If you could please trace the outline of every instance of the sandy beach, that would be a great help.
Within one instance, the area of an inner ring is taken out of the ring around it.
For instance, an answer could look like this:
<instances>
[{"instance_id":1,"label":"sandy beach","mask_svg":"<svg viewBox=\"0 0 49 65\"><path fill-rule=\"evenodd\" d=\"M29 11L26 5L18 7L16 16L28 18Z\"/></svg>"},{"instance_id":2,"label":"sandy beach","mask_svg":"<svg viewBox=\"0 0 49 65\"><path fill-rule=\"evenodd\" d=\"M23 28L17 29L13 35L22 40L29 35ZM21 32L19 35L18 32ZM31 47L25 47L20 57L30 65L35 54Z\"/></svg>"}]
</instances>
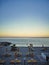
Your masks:
<instances>
[{"instance_id":1,"label":"sandy beach","mask_svg":"<svg viewBox=\"0 0 49 65\"><path fill-rule=\"evenodd\" d=\"M16 65L17 64L18 65L19 64L19 65L46 65L46 64L48 65L49 64L49 58L48 58L48 61L44 57L42 57L42 54L45 54L45 57L47 53L49 55L49 47L45 47L45 48L44 47L32 47L32 48L29 48L29 47L16 47L17 49L16 50L11 50L12 48L11 46L0 46L0 60L4 60L5 62L2 62L3 64L5 64L5 65L12 65L12 64L15 64ZM1 63L1 61L0 62ZM49 57L49 56L48 57ZM31 62L32 61L32 62Z\"/></svg>"}]
</instances>

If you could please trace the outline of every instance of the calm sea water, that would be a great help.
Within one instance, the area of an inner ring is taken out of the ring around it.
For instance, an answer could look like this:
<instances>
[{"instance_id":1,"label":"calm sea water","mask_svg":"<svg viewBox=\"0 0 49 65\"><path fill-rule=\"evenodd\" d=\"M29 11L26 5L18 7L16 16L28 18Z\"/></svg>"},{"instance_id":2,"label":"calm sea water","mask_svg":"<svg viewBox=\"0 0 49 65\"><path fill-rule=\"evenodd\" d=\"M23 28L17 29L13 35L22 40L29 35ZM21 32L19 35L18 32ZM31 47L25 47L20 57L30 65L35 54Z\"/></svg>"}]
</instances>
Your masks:
<instances>
[{"instance_id":1,"label":"calm sea water","mask_svg":"<svg viewBox=\"0 0 49 65\"><path fill-rule=\"evenodd\" d=\"M26 47L30 44L34 44L32 45L36 47L37 46L42 46L43 45L49 47L49 38L0 38L0 42L10 42L14 44L16 44L16 46L26 46Z\"/></svg>"}]
</instances>

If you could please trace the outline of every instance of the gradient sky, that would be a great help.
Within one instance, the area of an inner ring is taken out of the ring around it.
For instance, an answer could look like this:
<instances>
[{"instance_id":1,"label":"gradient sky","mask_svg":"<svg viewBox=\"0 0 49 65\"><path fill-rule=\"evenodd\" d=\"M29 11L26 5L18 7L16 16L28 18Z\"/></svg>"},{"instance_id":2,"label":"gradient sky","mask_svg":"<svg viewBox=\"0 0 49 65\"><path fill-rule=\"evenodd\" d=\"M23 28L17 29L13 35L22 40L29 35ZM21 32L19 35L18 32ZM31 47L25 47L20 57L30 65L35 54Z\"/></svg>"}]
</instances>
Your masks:
<instances>
[{"instance_id":1,"label":"gradient sky","mask_svg":"<svg viewBox=\"0 0 49 65\"><path fill-rule=\"evenodd\" d=\"M20 36L23 37L21 36L32 37L49 37L49 0L0 0L0 37L4 37L8 36L6 37L11 36L15 36L16 37Z\"/></svg>"}]
</instances>

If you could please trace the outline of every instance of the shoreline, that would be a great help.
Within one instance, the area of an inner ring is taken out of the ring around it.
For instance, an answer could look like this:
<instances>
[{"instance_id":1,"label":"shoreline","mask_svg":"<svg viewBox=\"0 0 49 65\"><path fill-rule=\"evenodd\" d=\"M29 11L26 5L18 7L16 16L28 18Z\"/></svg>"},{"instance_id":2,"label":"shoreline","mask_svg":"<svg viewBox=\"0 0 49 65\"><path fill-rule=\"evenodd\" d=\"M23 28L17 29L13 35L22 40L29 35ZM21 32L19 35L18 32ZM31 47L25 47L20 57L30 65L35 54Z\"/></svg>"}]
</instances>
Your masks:
<instances>
[{"instance_id":1,"label":"shoreline","mask_svg":"<svg viewBox=\"0 0 49 65\"><path fill-rule=\"evenodd\" d=\"M8 45L8 43L10 43L10 46L13 46L14 43L16 47L27 47L31 44L34 46L32 47L49 47L49 45L45 45L43 44L39 45L35 44L37 45L31 43L26 43L28 44L23 43L25 44L21 43L16 43L6 42L0 42L0 44L1 46L5 44Z\"/></svg>"}]
</instances>

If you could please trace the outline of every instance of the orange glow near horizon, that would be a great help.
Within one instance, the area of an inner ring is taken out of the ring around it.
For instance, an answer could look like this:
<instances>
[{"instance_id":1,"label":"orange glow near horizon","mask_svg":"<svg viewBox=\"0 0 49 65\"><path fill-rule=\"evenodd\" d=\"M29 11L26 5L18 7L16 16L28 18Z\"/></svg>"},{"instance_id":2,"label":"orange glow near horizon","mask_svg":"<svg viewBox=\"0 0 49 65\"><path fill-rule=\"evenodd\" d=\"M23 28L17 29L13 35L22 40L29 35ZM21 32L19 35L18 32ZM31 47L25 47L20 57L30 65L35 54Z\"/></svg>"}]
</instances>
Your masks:
<instances>
[{"instance_id":1,"label":"orange glow near horizon","mask_svg":"<svg viewBox=\"0 0 49 65\"><path fill-rule=\"evenodd\" d=\"M49 37L49 34L47 33L0 33L0 37Z\"/></svg>"}]
</instances>

